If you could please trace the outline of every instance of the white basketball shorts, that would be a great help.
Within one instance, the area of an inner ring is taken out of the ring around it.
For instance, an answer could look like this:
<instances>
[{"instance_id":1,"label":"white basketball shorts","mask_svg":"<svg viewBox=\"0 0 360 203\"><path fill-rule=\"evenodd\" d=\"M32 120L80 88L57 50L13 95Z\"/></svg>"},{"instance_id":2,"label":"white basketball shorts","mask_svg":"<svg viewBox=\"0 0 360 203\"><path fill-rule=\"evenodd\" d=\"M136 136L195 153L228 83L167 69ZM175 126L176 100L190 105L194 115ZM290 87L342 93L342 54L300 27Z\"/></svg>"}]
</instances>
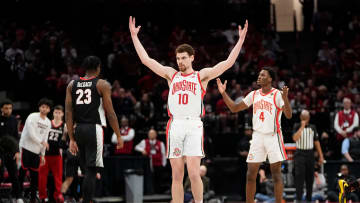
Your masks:
<instances>
[{"instance_id":1,"label":"white basketball shorts","mask_svg":"<svg viewBox=\"0 0 360 203\"><path fill-rule=\"evenodd\" d=\"M203 123L200 118L192 118L189 117L185 118L170 118L167 125L166 132L166 150L167 158L180 158L184 156L197 156L204 157L203 134Z\"/></svg>"},{"instance_id":2,"label":"white basketball shorts","mask_svg":"<svg viewBox=\"0 0 360 203\"><path fill-rule=\"evenodd\" d=\"M282 133L270 134L264 134L254 131L252 135L252 139L250 142L250 148L249 153L247 158L247 162L254 163L264 162L268 157L270 164L273 163L286 160L287 158L286 152L285 149L283 142Z\"/></svg>"}]
</instances>

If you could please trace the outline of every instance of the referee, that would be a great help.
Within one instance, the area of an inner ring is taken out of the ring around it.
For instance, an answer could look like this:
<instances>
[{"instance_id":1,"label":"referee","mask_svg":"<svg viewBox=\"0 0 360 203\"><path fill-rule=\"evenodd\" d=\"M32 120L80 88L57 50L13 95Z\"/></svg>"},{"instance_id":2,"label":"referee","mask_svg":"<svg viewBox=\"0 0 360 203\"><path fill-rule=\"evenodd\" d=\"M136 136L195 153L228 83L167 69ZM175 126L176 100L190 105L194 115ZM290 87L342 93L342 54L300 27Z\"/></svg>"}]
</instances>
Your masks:
<instances>
[{"instance_id":1,"label":"referee","mask_svg":"<svg viewBox=\"0 0 360 203\"><path fill-rule=\"evenodd\" d=\"M309 111L303 109L300 115L301 124L295 124L294 128L294 132L293 139L296 143L296 150L294 156L296 195L297 202L300 202L302 200L304 180L306 184L306 201L311 202L312 198L312 189L314 178L314 167L315 163L314 152L314 145L319 155L319 164L322 164L324 160L322 151L320 145L319 138L316 129L314 125L309 124L310 116Z\"/></svg>"}]
</instances>

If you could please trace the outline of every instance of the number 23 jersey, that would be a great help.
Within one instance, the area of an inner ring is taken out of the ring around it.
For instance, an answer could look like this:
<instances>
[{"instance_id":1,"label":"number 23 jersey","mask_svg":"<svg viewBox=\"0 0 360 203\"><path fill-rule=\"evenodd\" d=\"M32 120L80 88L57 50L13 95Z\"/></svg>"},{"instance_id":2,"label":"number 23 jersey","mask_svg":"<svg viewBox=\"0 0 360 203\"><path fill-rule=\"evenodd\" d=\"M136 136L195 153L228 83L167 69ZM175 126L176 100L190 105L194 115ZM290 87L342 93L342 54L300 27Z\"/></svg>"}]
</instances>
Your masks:
<instances>
[{"instance_id":1,"label":"number 23 jersey","mask_svg":"<svg viewBox=\"0 0 360 203\"><path fill-rule=\"evenodd\" d=\"M102 98L98 91L96 86L99 78L95 77L88 78L88 79L80 77L80 79L74 81L72 88L72 100L74 116L74 122L77 123L98 124L106 127L105 112L103 106Z\"/></svg>"},{"instance_id":2,"label":"number 23 jersey","mask_svg":"<svg viewBox=\"0 0 360 203\"><path fill-rule=\"evenodd\" d=\"M281 92L276 88L272 88L270 92L266 94L262 93L261 89L255 90L249 93L243 100L245 104L249 107L253 104L253 115L252 120L253 126L253 130L265 134L275 134L281 132L281 118L282 112L281 108L284 106L284 102L281 96Z\"/></svg>"},{"instance_id":3,"label":"number 23 jersey","mask_svg":"<svg viewBox=\"0 0 360 203\"><path fill-rule=\"evenodd\" d=\"M170 117L174 116L175 117L200 117L204 116L205 112L203 102L203 98L205 94L205 91L201 84L199 72L198 71L185 75L180 72L176 72L173 76L172 80L170 84L168 98L168 112Z\"/></svg>"}]
</instances>

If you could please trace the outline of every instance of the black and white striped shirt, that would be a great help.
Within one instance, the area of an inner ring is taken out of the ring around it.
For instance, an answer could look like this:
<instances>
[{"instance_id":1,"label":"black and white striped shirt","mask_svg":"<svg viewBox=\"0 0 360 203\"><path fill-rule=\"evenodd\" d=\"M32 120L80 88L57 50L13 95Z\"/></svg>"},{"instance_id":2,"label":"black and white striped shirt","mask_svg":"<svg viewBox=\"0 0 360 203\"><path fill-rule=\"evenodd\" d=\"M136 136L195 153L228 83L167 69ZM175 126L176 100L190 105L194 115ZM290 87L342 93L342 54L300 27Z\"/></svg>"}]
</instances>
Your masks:
<instances>
[{"instance_id":1,"label":"black and white striped shirt","mask_svg":"<svg viewBox=\"0 0 360 203\"><path fill-rule=\"evenodd\" d=\"M318 141L319 139L317 131L315 126L311 124L307 124L309 125L306 125L302 132L300 137L296 142L296 148L302 150L310 150L314 149L314 141ZM295 124L295 125L293 130L294 134L299 130L300 126L300 124L299 123Z\"/></svg>"}]
</instances>

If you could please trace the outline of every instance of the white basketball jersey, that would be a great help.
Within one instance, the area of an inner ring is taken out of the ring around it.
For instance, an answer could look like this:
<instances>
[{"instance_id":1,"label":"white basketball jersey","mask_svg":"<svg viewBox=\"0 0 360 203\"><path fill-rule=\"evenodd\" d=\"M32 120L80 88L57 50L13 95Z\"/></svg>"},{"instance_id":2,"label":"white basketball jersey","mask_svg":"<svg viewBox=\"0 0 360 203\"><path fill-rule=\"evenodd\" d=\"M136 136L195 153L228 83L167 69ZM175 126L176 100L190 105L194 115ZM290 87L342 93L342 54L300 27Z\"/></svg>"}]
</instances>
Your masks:
<instances>
[{"instance_id":1,"label":"white basketball jersey","mask_svg":"<svg viewBox=\"0 0 360 203\"><path fill-rule=\"evenodd\" d=\"M244 101L248 106L253 105L253 115L252 120L253 126L253 130L265 134L275 134L281 132L281 119L282 111L281 109L284 104L281 95L280 90L273 88L269 93L263 94L260 89L253 91L247 95Z\"/></svg>"},{"instance_id":2,"label":"white basketball jersey","mask_svg":"<svg viewBox=\"0 0 360 203\"><path fill-rule=\"evenodd\" d=\"M168 100L168 113L170 117L174 116L175 117L200 117L204 116L205 112L203 102L203 98L205 94L205 90L202 86L200 79L199 72L196 71L190 74L185 75L180 72L176 72L173 76L169 89Z\"/></svg>"}]
</instances>

